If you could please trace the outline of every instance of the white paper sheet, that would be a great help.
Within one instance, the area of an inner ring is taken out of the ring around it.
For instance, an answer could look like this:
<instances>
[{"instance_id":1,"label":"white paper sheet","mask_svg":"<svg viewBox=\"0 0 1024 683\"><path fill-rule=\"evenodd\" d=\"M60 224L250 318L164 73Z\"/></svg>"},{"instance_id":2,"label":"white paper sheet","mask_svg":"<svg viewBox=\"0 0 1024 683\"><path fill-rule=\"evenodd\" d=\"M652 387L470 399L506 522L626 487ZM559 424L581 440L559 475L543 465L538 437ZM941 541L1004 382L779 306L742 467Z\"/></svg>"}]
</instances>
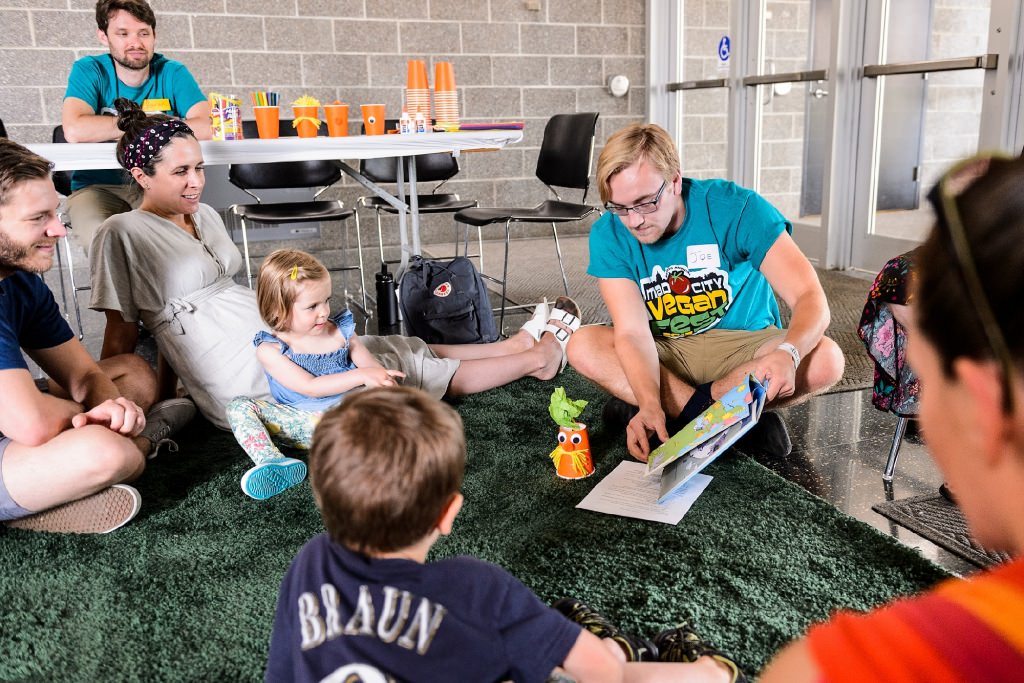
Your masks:
<instances>
[{"instance_id":1,"label":"white paper sheet","mask_svg":"<svg viewBox=\"0 0 1024 683\"><path fill-rule=\"evenodd\" d=\"M645 477L646 467L643 463L623 461L609 474L594 487L591 491L576 507L581 509L675 525L679 522L713 478L703 474L697 474L662 504L658 504L660 477Z\"/></svg>"}]
</instances>

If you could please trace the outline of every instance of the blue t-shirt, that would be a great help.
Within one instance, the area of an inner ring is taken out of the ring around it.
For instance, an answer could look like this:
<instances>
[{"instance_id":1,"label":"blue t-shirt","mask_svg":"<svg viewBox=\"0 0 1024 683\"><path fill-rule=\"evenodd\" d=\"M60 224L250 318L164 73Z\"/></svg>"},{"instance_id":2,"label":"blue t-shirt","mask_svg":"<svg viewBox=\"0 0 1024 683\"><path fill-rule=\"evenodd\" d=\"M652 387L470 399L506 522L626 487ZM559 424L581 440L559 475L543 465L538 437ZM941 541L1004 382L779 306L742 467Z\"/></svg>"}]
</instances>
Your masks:
<instances>
[{"instance_id":1,"label":"blue t-shirt","mask_svg":"<svg viewBox=\"0 0 1024 683\"><path fill-rule=\"evenodd\" d=\"M151 62L149 76L145 82L137 87L128 86L117 78L113 59L110 54L87 56L76 60L71 69L64 98L75 97L89 104L96 114L108 113L116 115L113 102L120 97L125 97L141 105L145 99L168 99L171 107L167 114L181 118L196 104L206 99L195 80L184 64L155 53ZM95 184L121 184L126 181L123 171L109 170L75 171L72 176L72 190Z\"/></svg>"},{"instance_id":2,"label":"blue t-shirt","mask_svg":"<svg viewBox=\"0 0 1024 683\"><path fill-rule=\"evenodd\" d=\"M395 681L545 681L553 669L564 661L582 629L540 601L527 587L499 567L470 557L459 557L421 564L412 560L371 558L348 550L323 534L312 539L294 559L282 582L271 639L266 681L296 682L330 680Z\"/></svg>"},{"instance_id":3,"label":"blue t-shirt","mask_svg":"<svg viewBox=\"0 0 1024 683\"><path fill-rule=\"evenodd\" d=\"M36 350L52 348L68 341L75 336L60 312L50 290L37 275L20 271L0 280L0 369L29 369L20 349Z\"/></svg>"},{"instance_id":4,"label":"blue t-shirt","mask_svg":"<svg viewBox=\"0 0 1024 683\"><path fill-rule=\"evenodd\" d=\"M350 310L346 309L333 316L330 320L337 327L344 337L346 344L337 350L326 354L305 354L295 353L287 343L267 331L260 330L253 339L253 344L257 347L263 343L271 343L278 344L282 354L304 370L317 377L349 371L356 368L349 355L350 348L348 342L355 330L354 318ZM339 402L343 394L320 397L310 397L283 386L271 375L265 372L272 397L280 404L311 412L322 412Z\"/></svg>"},{"instance_id":5,"label":"blue t-shirt","mask_svg":"<svg viewBox=\"0 0 1024 683\"><path fill-rule=\"evenodd\" d=\"M781 213L757 193L724 180L697 180L683 178L682 195L685 206L683 224L675 233L652 244L641 244L614 213L606 212L592 226L589 239L590 259L588 274L598 278L622 278L636 281L646 306L652 335L673 337L698 334L713 328L756 331L772 325L781 326L778 306L771 287L759 269L765 255L783 231L791 232L792 226Z\"/></svg>"}]
</instances>

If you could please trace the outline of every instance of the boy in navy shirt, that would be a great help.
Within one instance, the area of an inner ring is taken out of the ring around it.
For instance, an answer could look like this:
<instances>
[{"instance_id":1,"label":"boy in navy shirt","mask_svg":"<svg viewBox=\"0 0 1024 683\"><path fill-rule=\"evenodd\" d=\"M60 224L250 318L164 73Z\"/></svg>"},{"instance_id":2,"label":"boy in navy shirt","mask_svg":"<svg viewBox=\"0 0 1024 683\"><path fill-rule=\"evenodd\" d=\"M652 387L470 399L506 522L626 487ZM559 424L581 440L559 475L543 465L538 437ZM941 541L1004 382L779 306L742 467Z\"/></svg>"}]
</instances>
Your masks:
<instances>
[{"instance_id":1,"label":"boy in navy shirt","mask_svg":"<svg viewBox=\"0 0 1024 683\"><path fill-rule=\"evenodd\" d=\"M589 630L596 615L578 602L564 606L586 629L541 602L528 588L500 567L466 556L426 563L427 553L439 536L449 534L464 500L460 493L466 452L462 421L454 410L417 389L401 387L366 390L349 398L324 415L315 433L309 459L310 481L328 532L309 541L293 562L282 583L271 640L267 681L361 680L366 681L545 681L558 666L577 681L661 680L730 681L740 675L731 662L701 644L688 643L674 649L686 652L689 663L629 663L614 640L602 640ZM622 636L603 622L597 632Z\"/></svg>"}]
</instances>

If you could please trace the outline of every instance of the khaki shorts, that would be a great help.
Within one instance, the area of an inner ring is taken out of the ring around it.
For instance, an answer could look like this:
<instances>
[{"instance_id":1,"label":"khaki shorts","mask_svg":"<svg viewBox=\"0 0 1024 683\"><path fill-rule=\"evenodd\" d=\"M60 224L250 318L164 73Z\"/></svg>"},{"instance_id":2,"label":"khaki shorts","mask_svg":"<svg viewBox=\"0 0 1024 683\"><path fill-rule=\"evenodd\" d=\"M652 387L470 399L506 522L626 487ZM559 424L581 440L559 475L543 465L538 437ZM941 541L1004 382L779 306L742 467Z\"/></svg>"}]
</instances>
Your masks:
<instances>
[{"instance_id":1,"label":"khaki shorts","mask_svg":"<svg viewBox=\"0 0 1024 683\"><path fill-rule=\"evenodd\" d=\"M722 378L737 367L753 359L762 345L776 338L780 344L785 336L785 331L773 326L757 331L712 329L697 335L670 338L655 337L660 364L691 386L696 386Z\"/></svg>"},{"instance_id":2,"label":"khaki shorts","mask_svg":"<svg viewBox=\"0 0 1024 683\"><path fill-rule=\"evenodd\" d=\"M359 339L371 354L387 369L400 370L406 374L406 378L401 381L402 385L421 389L438 399L442 398L447 392L450 383L460 364L459 359L439 358L421 338L395 335L382 336L360 335Z\"/></svg>"}]
</instances>

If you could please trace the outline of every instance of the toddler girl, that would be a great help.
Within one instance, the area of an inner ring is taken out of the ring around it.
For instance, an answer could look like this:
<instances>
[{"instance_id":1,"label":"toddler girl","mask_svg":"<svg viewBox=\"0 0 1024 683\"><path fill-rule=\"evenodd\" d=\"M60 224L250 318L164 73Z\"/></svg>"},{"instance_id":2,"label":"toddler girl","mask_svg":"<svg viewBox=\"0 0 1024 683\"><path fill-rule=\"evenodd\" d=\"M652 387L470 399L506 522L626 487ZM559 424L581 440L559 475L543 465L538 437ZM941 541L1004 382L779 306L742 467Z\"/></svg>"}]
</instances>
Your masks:
<instances>
[{"instance_id":1,"label":"toddler girl","mask_svg":"<svg viewBox=\"0 0 1024 683\"><path fill-rule=\"evenodd\" d=\"M257 298L260 315L273 332L260 331L253 340L257 357L264 369L274 401L237 397L227 407L227 419L238 442L256 464L241 477L241 488L246 495L261 500L269 498L301 482L306 477L306 465L302 461L284 456L274 443L308 451L314 429L324 411L340 401L346 392L361 387L393 386L405 373L384 368L359 341L351 312L346 309L331 318L329 303L332 287L328 271L315 257L300 251L281 248L264 259L257 278Z\"/></svg>"}]
</instances>

